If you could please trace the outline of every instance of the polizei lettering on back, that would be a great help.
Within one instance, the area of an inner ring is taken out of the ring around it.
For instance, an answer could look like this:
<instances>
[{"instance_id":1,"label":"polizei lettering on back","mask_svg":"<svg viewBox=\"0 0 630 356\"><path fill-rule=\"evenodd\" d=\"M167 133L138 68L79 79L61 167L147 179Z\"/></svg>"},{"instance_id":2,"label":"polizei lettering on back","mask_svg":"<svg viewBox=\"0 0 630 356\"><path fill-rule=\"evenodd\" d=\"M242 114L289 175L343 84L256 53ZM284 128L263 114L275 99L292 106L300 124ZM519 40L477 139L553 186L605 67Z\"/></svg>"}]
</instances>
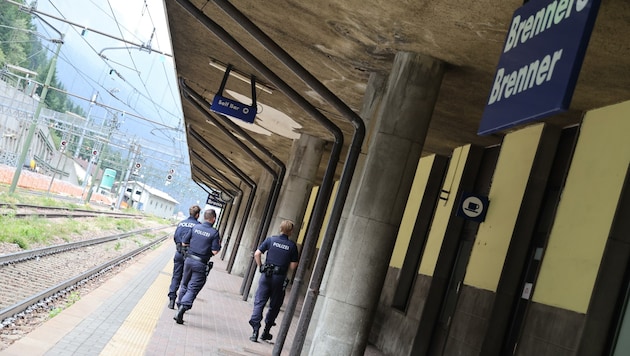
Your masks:
<instances>
[{"instance_id":1,"label":"polizei lettering on back","mask_svg":"<svg viewBox=\"0 0 630 356\"><path fill-rule=\"evenodd\" d=\"M194 229L194 232L205 237L210 237L212 233L198 229Z\"/></svg>"},{"instance_id":2,"label":"polizei lettering on back","mask_svg":"<svg viewBox=\"0 0 630 356\"><path fill-rule=\"evenodd\" d=\"M191 228L198 224L197 223L191 222L183 222L178 225L178 226L182 227L186 227Z\"/></svg>"},{"instance_id":3,"label":"polizei lettering on back","mask_svg":"<svg viewBox=\"0 0 630 356\"><path fill-rule=\"evenodd\" d=\"M273 242L272 246L285 250L289 250L291 246L277 242Z\"/></svg>"}]
</instances>

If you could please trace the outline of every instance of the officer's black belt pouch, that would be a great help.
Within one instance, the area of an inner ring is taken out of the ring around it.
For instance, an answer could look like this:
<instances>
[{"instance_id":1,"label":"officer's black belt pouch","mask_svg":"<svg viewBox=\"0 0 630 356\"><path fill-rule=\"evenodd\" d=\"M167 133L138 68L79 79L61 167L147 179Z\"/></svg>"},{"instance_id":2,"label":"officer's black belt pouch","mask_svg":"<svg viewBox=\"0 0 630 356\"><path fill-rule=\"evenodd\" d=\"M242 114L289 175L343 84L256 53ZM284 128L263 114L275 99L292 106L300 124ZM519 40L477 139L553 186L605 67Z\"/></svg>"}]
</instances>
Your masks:
<instances>
[{"instance_id":1,"label":"officer's black belt pouch","mask_svg":"<svg viewBox=\"0 0 630 356\"><path fill-rule=\"evenodd\" d=\"M190 253L186 256L201 262L205 264L208 264L209 259L205 259L196 255Z\"/></svg>"}]
</instances>

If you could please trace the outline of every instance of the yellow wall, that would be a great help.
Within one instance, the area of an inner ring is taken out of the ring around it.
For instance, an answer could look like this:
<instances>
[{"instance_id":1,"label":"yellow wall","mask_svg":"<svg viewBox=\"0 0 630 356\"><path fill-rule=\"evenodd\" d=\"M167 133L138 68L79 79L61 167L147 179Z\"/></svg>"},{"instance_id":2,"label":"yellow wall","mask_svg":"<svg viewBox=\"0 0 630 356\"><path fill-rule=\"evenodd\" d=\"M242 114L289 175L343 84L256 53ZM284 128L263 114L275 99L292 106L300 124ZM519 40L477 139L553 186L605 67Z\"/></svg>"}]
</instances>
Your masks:
<instances>
[{"instance_id":1,"label":"yellow wall","mask_svg":"<svg viewBox=\"0 0 630 356\"><path fill-rule=\"evenodd\" d=\"M398 233L393 253L390 262L390 266L396 268L402 268L404 260L406 254L418 213L425 191L426 186L431 170L433 164L435 160L435 155L430 155L420 159L415 175L414 180L407 202L404 213Z\"/></svg>"},{"instance_id":2,"label":"yellow wall","mask_svg":"<svg viewBox=\"0 0 630 356\"><path fill-rule=\"evenodd\" d=\"M466 273L464 284L492 291L496 290L522 200L535 156L538 144L544 125L539 124L516 131L505 136L502 144L489 195L490 202L485 221L480 224Z\"/></svg>"},{"instance_id":3,"label":"yellow wall","mask_svg":"<svg viewBox=\"0 0 630 356\"><path fill-rule=\"evenodd\" d=\"M456 199L458 195L458 190L457 190L470 149L470 145L454 149L442 189L450 192L447 200L439 200L436 209L430 232L427 241L419 270L421 274L432 276L435 268L448 222Z\"/></svg>"},{"instance_id":4,"label":"yellow wall","mask_svg":"<svg viewBox=\"0 0 630 356\"><path fill-rule=\"evenodd\" d=\"M335 181L334 184L330 200L328 204L323 223L323 227L320 231L320 233L316 247L319 249L323 240L326 231L329 223L332 211L333 206L335 201L338 190L339 185L339 181ZM351 203L348 198L345 204L349 204Z\"/></svg>"},{"instance_id":5,"label":"yellow wall","mask_svg":"<svg viewBox=\"0 0 630 356\"><path fill-rule=\"evenodd\" d=\"M306 209L301 228L298 235L297 242L298 244L302 245L306 234L309 221L312 213L319 188L319 186L313 186L311 193Z\"/></svg>"},{"instance_id":6,"label":"yellow wall","mask_svg":"<svg viewBox=\"0 0 630 356\"><path fill-rule=\"evenodd\" d=\"M586 313L593 288L627 168L630 161L630 101L588 112L585 116L576 148L543 261L533 297L533 301L581 313Z\"/></svg>"},{"instance_id":7,"label":"yellow wall","mask_svg":"<svg viewBox=\"0 0 630 356\"><path fill-rule=\"evenodd\" d=\"M304 218L304 221L299 232L297 242L297 243L302 245L307 232L307 228L312 214L319 189L319 186L314 186L312 189L307 206ZM330 200L328 204L323 223L323 227L320 231L316 247L319 248L320 247L327 228L334 203L338 189L339 185L339 181L335 181L334 184L333 189ZM347 205L349 202L346 202Z\"/></svg>"}]
</instances>

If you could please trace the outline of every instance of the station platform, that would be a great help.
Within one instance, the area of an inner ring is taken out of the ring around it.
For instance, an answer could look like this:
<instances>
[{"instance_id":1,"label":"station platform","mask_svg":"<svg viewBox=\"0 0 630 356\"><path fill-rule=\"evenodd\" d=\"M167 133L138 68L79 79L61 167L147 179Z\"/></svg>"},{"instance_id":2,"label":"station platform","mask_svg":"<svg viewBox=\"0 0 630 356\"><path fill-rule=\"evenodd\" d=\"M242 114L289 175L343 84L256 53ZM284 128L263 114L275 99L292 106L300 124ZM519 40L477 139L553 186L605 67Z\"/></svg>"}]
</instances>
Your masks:
<instances>
[{"instance_id":1,"label":"station platform","mask_svg":"<svg viewBox=\"0 0 630 356\"><path fill-rule=\"evenodd\" d=\"M206 284L197 297L191 310L186 312L183 326L173 320L176 311L167 308L168 301L167 294L172 272L173 245L164 242L158 248L143 256L99 287L27 335L0 352L1 356L46 355L50 356L117 355L226 355L230 356L247 355L271 355L275 345L262 341L250 342L251 328L248 323L252 308L252 302L243 301L240 292L242 277L228 274L226 270L227 262L216 258ZM298 309L284 344L282 355L289 355L299 315ZM380 355L377 349L371 348L364 355ZM283 309L277 319L278 325L283 319ZM279 329L277 325L272 330L272 335ZM255 285L250 292L255 293Z\"/></svg>"}]
</instances>

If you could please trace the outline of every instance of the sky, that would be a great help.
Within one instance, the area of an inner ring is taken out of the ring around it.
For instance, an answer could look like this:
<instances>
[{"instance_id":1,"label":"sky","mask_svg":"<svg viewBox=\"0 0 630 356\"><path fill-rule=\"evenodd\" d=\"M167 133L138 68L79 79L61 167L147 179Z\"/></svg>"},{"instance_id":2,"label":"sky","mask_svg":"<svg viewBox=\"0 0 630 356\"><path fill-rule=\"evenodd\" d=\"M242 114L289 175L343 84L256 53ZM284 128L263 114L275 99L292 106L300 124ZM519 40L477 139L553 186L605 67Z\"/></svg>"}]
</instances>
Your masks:
<instances>
[{"instance_id":1,"label":"sky","mask_svg":"<svg viewBox=\"0 0 630 356\"><path fill-rule=\"evenodd\" d=\"M191 180L187 145L183 127L183 116L172 55L171 43L162 0L39 0L36 5L37 15L41 18L34 21L43 38L56 39L63 35L63 43L57 63L57 76L77 105L81 105L94 121L105 120L108 114L104 106L112 107L122 122L114 137L121 144L129 144L134 140L141 145L143 167L159 167L165 170L164 177L170 169L176 170L171 186L163 186L147 183L170 194L181 203L180 209L187 213L188 206L194 203L204 204L207 194ZM47 48L51 57L56 44L42 39L42 44ZM89 105L93 97L99 105Z\"/></svg>"}]
</instances>

